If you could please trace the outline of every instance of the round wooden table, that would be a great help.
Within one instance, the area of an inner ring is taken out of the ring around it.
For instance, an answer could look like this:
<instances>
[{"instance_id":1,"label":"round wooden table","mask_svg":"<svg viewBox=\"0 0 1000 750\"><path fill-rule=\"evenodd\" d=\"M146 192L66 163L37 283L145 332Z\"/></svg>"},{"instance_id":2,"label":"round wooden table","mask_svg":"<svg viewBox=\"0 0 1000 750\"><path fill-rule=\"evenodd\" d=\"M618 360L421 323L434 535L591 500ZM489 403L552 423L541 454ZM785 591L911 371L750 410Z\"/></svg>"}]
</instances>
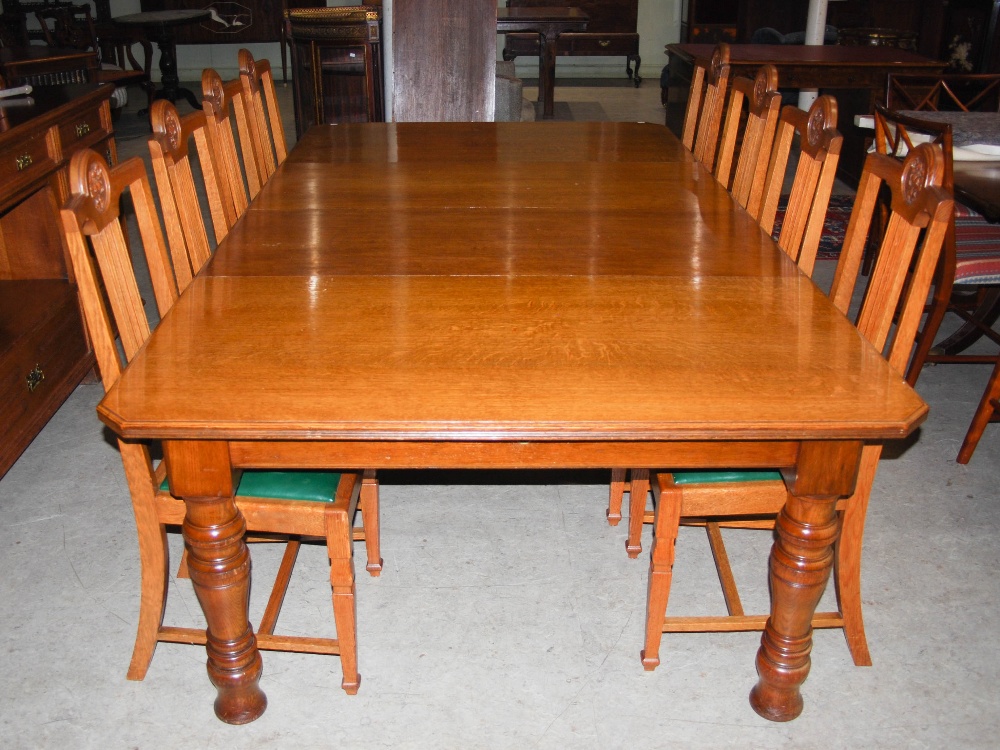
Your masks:
<instances>
[{"instance_id":1,"label":"round wooden table","mask_svg":"<svg viewBox=\"0 0 1000 750\"><path fill-rule=\"evenodd\" d=\"M194 109L201 109L200 99L190 90L180 86L177 70L175 27L210 18L210 11L206 9L179 9L136 13L113 18L115 22L124 25L141 27L149 38L158 44L160 52L161 88L155 94L156 99L165 98L174 103L180 98L185 99Z\"/></svg>"}]
</instances>

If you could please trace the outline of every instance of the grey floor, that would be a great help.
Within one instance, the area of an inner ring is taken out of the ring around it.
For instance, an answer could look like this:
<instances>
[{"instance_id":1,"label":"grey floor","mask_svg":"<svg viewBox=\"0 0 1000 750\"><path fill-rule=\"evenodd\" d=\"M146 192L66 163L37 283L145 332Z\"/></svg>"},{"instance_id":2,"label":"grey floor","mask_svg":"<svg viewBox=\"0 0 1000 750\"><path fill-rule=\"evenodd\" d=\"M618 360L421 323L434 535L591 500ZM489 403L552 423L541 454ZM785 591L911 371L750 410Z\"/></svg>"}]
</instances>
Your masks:
<instances>
[{"instance_id":1,"label":"grey floor","mask_svg":"<svg viewBox=\"0 0 1000 750\"><path fill-rule=\"evenodd\" d=\"M890 447L879 471L868 518L863 580L867 631L875 666L855 668L839 631L817 632L802 717L788 724L767 723L748 708L747 695L755 680L756 634L665 635L660 669L646 674L640 664L647 561L625 557L623 529L605 523L606 473L385 473L382 478L383 575L373 580L359 567L357 608L362 686L356 697L342 693L339 663L334 657L265 653L262 686L269 699L269 710L251 726L229 727L215 719L202 648L161 643L144 682L125 680L138 610L138 560L130 502L117 449L93 412L102 387L82 384L0 483L0 747L133 748L200 747L494 748L823 747L995 747L1000 721L998 631L1000 604L997 477L1000 428L990 429L969 467L953 461L990 369L982 366L927 367L917 388L931 406L931 417L911 441ZM324 549L315 547L303 551L279 626L284 632L333 634ZM656 80L641 88L561 86L556 95L576 117L661 121ZM722 611L707 547L699 530L682 531L671 606L676 613ZM742 532L731 537L738 576L749 584L763 582L770 539L766 532ZM172 580L167 619L176 624L196 624L202 615L187 582ZM275 544L253 547L254 579L262 582L277 565ZM765 587L746 595L748 607L767 608ZM122 139L122 154L141 153L143 140ZM252 611L260 615L264 585L253 591ZM829 280L832 268L825 262L816 275ZM172 534L176 561L181 540Z\"/></svg>"}]
</instances>

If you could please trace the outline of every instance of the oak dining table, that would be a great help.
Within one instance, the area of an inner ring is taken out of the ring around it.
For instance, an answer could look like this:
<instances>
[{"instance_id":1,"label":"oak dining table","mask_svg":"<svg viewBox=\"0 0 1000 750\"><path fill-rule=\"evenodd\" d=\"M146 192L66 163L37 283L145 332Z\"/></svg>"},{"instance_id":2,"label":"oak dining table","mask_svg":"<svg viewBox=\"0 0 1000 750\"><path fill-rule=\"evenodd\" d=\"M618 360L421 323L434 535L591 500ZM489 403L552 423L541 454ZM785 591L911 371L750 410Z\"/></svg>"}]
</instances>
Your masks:
<instances>
[{"instance_id":1,"label":"oak dining table","mask_svg":"<svg viewBox=\"0 0 1000 750\"><path fill-rule=\"evenodd\" d=\"M232 498L234 474L245 468L510 469L771 467L781 469L789 490L770 560L771 615L758 651L751 706L766 719L790 720L802 711L801 687L810 668L811 618L828 580L838 528L835 503L853 492L863 443L905 437L925 419L929 408L663 125L632 123L372 123L317 126L306 133L97 408L101 419L124 439L162 439L173 493L186 503L185 535L193 581L208 624L208 672L217 689L216 714L229 723L254 721L267 706L259 681L263 664L246 614L250 571L242 518Z\"/></svg>"}]
</instances>

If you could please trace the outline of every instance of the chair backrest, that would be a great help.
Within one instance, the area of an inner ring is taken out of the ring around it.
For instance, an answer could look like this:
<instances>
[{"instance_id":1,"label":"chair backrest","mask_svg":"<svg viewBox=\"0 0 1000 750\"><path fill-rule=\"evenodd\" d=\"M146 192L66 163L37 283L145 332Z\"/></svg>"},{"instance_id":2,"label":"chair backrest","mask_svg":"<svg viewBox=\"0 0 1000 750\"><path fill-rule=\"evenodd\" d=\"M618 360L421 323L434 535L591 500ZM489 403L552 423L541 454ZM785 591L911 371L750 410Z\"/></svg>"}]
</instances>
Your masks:
<instances>
[{"instance_id":1,"label":"chair backrest","mask_svg":"<svg viewBox=\"0 0 1000 750\"><path fill-rule=\"evenodd\" d=\"M769 164L764 194L758 221L762 228L769 234L773 231L792 146L797 137L800 147L796 168L778 241L779 245L808 276L812 274L832 190L843 140L837 129L837 104L833 97L825 95L817 98L807 112L790 105L782 109Z\"/></svg>"},{"instance_id":2,"label":"chair backrest","mask_svg":"<svg viewBox=\"0 0 1000 750\"><path fill-rule=\"evenodd\" d=\"M778 90L778 70L772 65L766 65L759 70L754 79L739 77L732 79L715 174L720 183L732 192L735 199L754 216L759 213L770 155L781 106L781 96ZM733 163L738 143L739 155L733 176ZM747 110L744 118L744 103Z\"/></svg>"},{"instance_id":3,"label":"chair backrest","mask_svg":"<svg viewBox=\"0 0 1000 750\"><path fill-rule=\"evenodd\" d=\"M136 281L119 207L123 193L128 192L131 198L160 316L164 315L177 299L178 295L145 167L141 159L133 157L112 168L94 150L84 149L73 155L69 168L70 197L61 211L62 229L79 289L85 320L97 359L103 383L106 389L117 381L123 366L98 278L102 280L121 341L126 364L149 337L150 328ZM99 278L92 257L100 270Z\"/></svg>"},{"instance_id":4,"label":"chair backrest","mask_svg":"<svg viewBox=\"0 0 1000 750\"><path fill-rule=\"evenodd\" d=\"M54 47L71 48L84 50L97 49L97 38L90 5L73 5L44 8L34 12L47 45Z\"/></svg>"},{"instance_id":5,"label":"chair backrest","mask_svg":"<svg viewBox=\"0 0 1000 750\"><path fill-rule=\"evenodd\" d=\"M174 105L166 100L158 100L152 105L150 117L153 134L148 143L178 288L182 292L210 258L211 251L190 157L191 142L194 142L217 244L225 237L230 227L222 205L230 184L219 176L215 164L219 159L210 148L205 111L196 111L180 117Z\"/></svg>"},{"instance_id":6,"label":"chair backrest","mask_svg":"<svg viewBox=\"0 0 1000 750\"><path fill-rule=\"evenodd\" d=\"M874 145L877 152L903 159L918 143L929 142L941 145L944 161L944 169L942 185L947 190L953 190L953 141L952 128L949 123L929 120L892 111L876 103L874 117L875 134Z\"/></svg>"},{"instance_id":7,"label":"chair backrest","mask_svg":"<svg viewBox=\"0 0 1000 750\"><path fill-rule=\"evenodd\" d=\"M890 73L887 79L886 106L889 110L960 111L983 111L1000 112L1000 74L949 74L927 75L900 75Z\"/></svg>"},{"instance_id":8,"label":"chair backrest","mask_svg":"<svg viewBox=\"0 0 1000 750\"><path fill-rule=\"evenodd\" d=\"M203 110L206 115L212 152L219 155L218 174L229 182L231 203L224 207L231 226L246 210L249 202L259 193L263 183L251 141L248 112L241 82L238 78L225 84L215 69L204 69L202 76ZM239 152L236 143L237 136L239 141Z\"/></svg>"},{"instance_id":9,"label":"chair backrest","mask_svg":"<svg viewBox=\"0 0 1000 750\"><path fill-rule=\"evenodd\" d=\"M248 113L248 122L251 141L264 182L270 177L287 156L287 149L284 130L280 111L278 107L273 77L268 60L255 61L251 53L245 49L240 49L238 55L240 77Z\"/></svg>"},{"instance_id":10,"label":"chair backrest","mask_svg":"<svg viewBox=\"0 0 1000 750\"><path fill-rule=\"evenodd\" d=\"M886 154L872 153L867 156L830 294L831 300L838 309L847 315L858 277L880 189L885 185L891 192L890 214L874 267L870 273L864 298L855 322L862 335L887 358L890 364L901 374L906 368L953 209L953 197L942 187L944 159L940 145L925 143L915 147L902 162Z\"/></svg>"},{"instance_id":11,"label":"chair backrest","mask_svg":"<svg viewBox=\"0 0 1000 750\"><path fill-rule=\"evenodd\" d=\"M695 157L710 169L713 167L730 71L729 63L730 51L728 44L719 43L715 49L708 67L695 66L691 84L682 133L682 140L685 146L693 151Z\"/></svg>"}]
</instances>

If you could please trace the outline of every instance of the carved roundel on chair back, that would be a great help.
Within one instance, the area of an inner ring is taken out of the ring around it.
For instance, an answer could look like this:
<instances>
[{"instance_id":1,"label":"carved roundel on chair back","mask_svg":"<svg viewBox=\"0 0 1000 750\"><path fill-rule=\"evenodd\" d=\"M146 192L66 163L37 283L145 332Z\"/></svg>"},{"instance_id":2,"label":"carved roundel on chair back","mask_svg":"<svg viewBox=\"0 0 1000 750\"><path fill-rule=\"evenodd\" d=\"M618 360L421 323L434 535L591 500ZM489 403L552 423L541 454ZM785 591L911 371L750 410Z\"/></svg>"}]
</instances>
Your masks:
<instances>
[{"instance_id":1,"label":"carved roundel on chair back","mask_svg":"<svg viewBox=\"0 0 1000 750\"><path fill-rule=\"evenodd\" d=\"M181 145L182 126L176 109L168 100L160 100L154 103L151 113L151 123L154 134L159 135L171 153L176 153Z\"/></svg>"},{"instance_id":2,"label":"carved roundel on chair back","mask_svg":"<svg viewBox=\"0 0 1000 750\"><path fill-rule=\"evenodd\" d=\"M250 90L256 92L258 88L258 79L256 71L256 63L251 53L245 49L240 49L238 53L238 63L241 76L246 76L249 78Z\"/></svg>"},{"instance_id":3,"label":"carved roundel on chair back","mask_svg":"<svg viewBox=\"0 0 1000 750\"><path fill-rule=\"evenodd\" d=\"M826 128L836 128L836 107L835 102L830 96L821 96L815 100L809 110L806 131L806 137L809 144L814 148L820 144Z\"/></svg>"},{"instance_id":4,"label":"carved roundel on chair back","mask_svg":"<svg viewBox=\"0 0 1000 750\"><path fill-rule=\"evenodd\" d=\"M226 104L224 83L218 73L213 69L205 69L202 76L202 84L203 98L208 100L217 114L223 112Z\"/></svg>"},{"instance_id":5,"label":"carved roundel on chair back","mask_svg":"<svg viewBox=\"0 0 1000 750\"><path fill-rule=\"evenodd\" d=\"M718 81L722 74L725 66L729 64L730 53L728 44L720 43L715 48L708 71L709 80L714 83Z\"/></svg>"},{"instance_id":6,"label":"carved roundel on chair back","mask_svg":"<svg viewBox=\"0 0 1000 750\"><path fill-rule=\"evenodd\" d=\"M924 189L933 185L940 185L943 172L943 160L940 149L936 149L930 144L924 143L911 150L905 160L901 175L901 189L904 201L908 204L912 204L917 200Z\"/></svg>"},{"instance_id":7,"label":"carved roundel on chair back","mask_svg":"<svg viewBox=\"0 0 1000 750\"><path fill-rule=\"evenodd\" d=\"M87 167L86 178L86 194L92 199L94 206L101 214L108 208L110 191L110 181L107 166L99 156L91 160Z\"/></svg>"},{"instance_id":8,"label":"carved roundel on chair back","mask_svg":"<svg viewBox=\"0 0 1000 750\"><path fill-rule=\"evenodd\" d=\"M760 110L764 105L765 97L768 93L777 90L777 80L778 76L776 68L770 64L759 69L754 79L753 96L753 106L755 110Z\"/></svg>"}]
</instances>

